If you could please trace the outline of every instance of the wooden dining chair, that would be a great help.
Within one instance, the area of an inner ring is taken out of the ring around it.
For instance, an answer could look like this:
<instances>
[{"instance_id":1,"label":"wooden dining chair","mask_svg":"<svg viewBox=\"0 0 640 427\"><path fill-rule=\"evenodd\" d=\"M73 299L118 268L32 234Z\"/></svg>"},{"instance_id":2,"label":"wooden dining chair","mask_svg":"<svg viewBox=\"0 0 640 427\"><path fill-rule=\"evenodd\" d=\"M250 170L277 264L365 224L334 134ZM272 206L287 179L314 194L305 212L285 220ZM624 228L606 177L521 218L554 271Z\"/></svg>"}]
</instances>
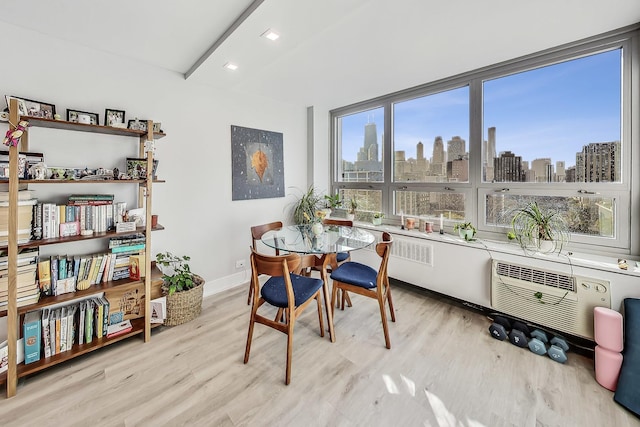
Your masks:
<instances>
[{"instance_id":1,"label":"wooden dining chair","mask_svg":"<svg viewBox=\"0 0 640 427\"><path fill-rule=\"evenodd\" d=\"M257 243L262 237L265 233L271 230L278 229L282 228L283 224L281 221L277 221L269 223L253 226L251 228L252 249L257 251ZM253 286L252 287L250 283L247 304L250 304L251 302L253 290ZM280 253L278 249L275 249L275 255L279 255Z\"/></svg>"},{"instance_id":2,"label":"wooden dining chair","mask_svg":"<svg viewBox=\"0 0 640 427\"><path fill-rule=\"evenodd\" d=\"M353 227L353 220L341 219L327 218L323 220L323 224L328 225L335 225L342 226ZM353 306L351 300L347 292L342 291L338 303L342 310L344 311L345 301L349 307ZM336 261L339 267L342 264L351 260L350 253L348 252L338 252L336 255Z\"/></svg>"},{"instance_id":3,"label":"wooden dining chair","mask_svg":"<svg viewBox=\"0 0 640 427\"><path fill-rule=\"evenodd\" d=\"M320 336L324 337L324 329L322 313L321 290L324 282L320 279L303 276L293 273L299 272L301 261L300 255L294 253L280 256L261 255L252 248L251 261L252 274L251 283L253 290L253 301L244 359L244 364L248 362L250 353L253 331L255 323L260 323L287 334L287 350L285 384L289 385L291 377L291 366L293 339L293 333L296 320L307 306L315 299L317 303L318 316L320 327ZM258 310L265 302L284 311L284 323L277 318L272 320L257 313ZM271 276L261 287L259 277L262 274Z\"/></svg>"},{"instance_id":4,"label":"wooden dining chair","mask_svg":"<svg viewBox=\"0 0 640 427\"><path fill-rule=\"evenodd\" d=\"M333 280L332 297L332 306L335 305L338 290L351 292L378 300L381 318L385 339L386 347L390 349L390 342L385 308L385 304L388 303L392 322L395 322L395 316L392 299L387 270L388 261L391 248L393 241L392 236L385 231L382 236L382 241L376 245L376 252L381 258L380 268L377 271L369 266L356 262L346 262L334 270L330 275Z\"/></svg>"}]
</instances>

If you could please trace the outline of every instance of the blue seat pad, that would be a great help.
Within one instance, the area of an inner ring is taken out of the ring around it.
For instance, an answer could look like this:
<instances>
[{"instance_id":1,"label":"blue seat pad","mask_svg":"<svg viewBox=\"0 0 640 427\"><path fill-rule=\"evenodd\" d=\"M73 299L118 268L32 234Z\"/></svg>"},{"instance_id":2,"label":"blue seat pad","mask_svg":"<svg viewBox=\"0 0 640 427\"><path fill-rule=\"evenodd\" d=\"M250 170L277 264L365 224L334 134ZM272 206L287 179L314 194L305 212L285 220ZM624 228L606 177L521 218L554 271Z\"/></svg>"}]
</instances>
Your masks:
<instances>
[{"instance_id":1,"label":"blue seat pad","mask_svg":"<svg viewBox=\"0 0 640 427\"><path fill-rule=\"evenodd\" d=\"M623 362L620 373L614 398L614 400L640 417L640 299L632 298L626 298L624 301L624 341Z\"/></svg>"},{"instance_id":2,"label":"blue seat pad","mask_svg":"<svg viewBox=\"0 0 640 427\"><path fill-rule=\"evenodd\" d=\"M347 252L338 252L336 255L336 259L338 263L342 262L349 258L350 254Z\"/></svg>"},{"instance_id":3,"label":"blue seat pad","mask_svg":"<svg viewBox=\"0 0 640 427\"><path fill-rule=\"evenodd\" d=\"M336 270L331 273L331 278L338 281L349 284L362 287L366 289L371 289L376 287L376 281L378 272L374 269L366 265L356 262L347 262L338 267Z\"/></svg>"},{"instance_id":4,"label":"blue seat pad","mask_svg":"<svg viewBox=\"0 0 640 427\"><path fill-rule=\"evenodd\" d=\"M302 304L314 295L323 285L323 280L292 274L290 275L293 289L296 307ZM288 307L288 302L286 289L284 281L284 277L270 277L261 289L261 294L265 301L274 306L284 308Z\"/></svg>"}]
</instances>

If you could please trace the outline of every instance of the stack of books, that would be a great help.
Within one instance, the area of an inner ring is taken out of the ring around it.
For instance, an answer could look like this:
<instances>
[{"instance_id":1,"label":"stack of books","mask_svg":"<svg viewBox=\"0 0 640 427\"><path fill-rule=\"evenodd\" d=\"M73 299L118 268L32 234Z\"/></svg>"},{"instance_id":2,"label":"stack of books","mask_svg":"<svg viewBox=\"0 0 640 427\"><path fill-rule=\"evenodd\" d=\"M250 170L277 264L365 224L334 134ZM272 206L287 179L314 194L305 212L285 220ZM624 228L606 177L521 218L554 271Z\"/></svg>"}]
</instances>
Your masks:
<instances>
[{"instance_id":1,"label":"stack of books","mask_svg":"<svg viewBox=\"0 0 640 427\"><path fill-rule=\"evenodd\" d=\"M17 238L19 244L28 242L31 238L32 233L33 213L33 208L37 203L37 199L33 199L33 190L23 190L18 192L18 231ZM0 245L8 245L9 206L9 192L0 192Z\"/></svg>"},{"instance_id":2,"label":"stack of books","mask_svg":"<svg viewBox=\"0 0 640 427\"><path fill-rule=\"evenodd\" d=\"M35 303L39 300L40 293L36 277L38 253L38 248L25 250L18 255L17 264L17 307L20 307ZM6 252L0 253L0 310L6 309L8 304L8 256Z\"/></svg>"}]
</instances>

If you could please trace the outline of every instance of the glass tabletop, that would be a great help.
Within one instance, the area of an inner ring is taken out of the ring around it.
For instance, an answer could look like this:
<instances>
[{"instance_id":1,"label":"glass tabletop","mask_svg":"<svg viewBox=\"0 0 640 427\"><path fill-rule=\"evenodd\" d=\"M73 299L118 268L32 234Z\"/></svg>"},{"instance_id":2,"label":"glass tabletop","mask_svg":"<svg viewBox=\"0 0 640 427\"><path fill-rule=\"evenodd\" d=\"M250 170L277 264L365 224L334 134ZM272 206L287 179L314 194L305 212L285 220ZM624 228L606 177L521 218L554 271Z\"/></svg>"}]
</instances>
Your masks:
<instances>
[{"instance_id":1,"label":"glass tabletop","mask_svg":"<svg viewBox=\"0 0 640 427\"><path fill-rule=\"evenodd\" d=\"M312 232L310 225L292 225L276 230L269 231L262 236L261 241L266 245L270 247L289 252L308 254L324 254L342 252L347 252L367 247L375 241L374 235L368 231L354 227L331 225L324 225L322 234L316 235Z\"/></svg>"}]
</instances>

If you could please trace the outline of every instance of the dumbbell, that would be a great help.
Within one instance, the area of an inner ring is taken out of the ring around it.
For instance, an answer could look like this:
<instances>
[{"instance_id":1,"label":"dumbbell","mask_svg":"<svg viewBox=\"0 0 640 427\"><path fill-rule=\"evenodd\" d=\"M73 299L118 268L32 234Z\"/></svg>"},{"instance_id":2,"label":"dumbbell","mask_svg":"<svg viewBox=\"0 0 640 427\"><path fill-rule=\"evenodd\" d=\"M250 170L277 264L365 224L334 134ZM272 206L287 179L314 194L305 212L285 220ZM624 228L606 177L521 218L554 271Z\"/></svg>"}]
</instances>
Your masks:
<instances>
[{"instance_id":1,"label":"dumbbell","mask_svg":"<svg viewBox=\"0 0 640 427\"><path fill-rule=\"evenodd\" d=\"M492 337L501 341L507 339L508 335L507 329L511 329L511 325L508 319L504 317L500 316L495 316L493 323L490 325L489 330L490 334Z\"/></svg>"},{"instance_id":2,"label":"dumbbell","mask_svg":"<svg viewBox=\"0 0 640 427\"><path fill-rule=\"evenodd\" d=\"M557 362L561 363L565 363L568 359L566 354L569 350L569 347L566 341L562 337L556 336L550 340L551 345L548 350L548 354L551 359Z\"/></svg>"},{"instance_id":3,"label":"dumbbell","mask_svg":"<svg viewBox=\"0 0 640 427\"><path fill-rule=\"evenodd\" d=\"M531 339L528 344L529 349L534 353L540 355L545 355L547 352L546 343L548 343L548 338L545 332L538 329L534 329L531 333Z\"/></svg>"},{"instance_id":4,"label":"dumbbell","mask_svg":"<svg viewBox=\"0 0 640 427\"><path fill-rule=\"evenodd\" d=\"M509 342L514 345L522 348L526 347L529 342L529 327L523 323L515 321L511 327L511 332L509 332Z\"/></svg>"}]
</instances>

